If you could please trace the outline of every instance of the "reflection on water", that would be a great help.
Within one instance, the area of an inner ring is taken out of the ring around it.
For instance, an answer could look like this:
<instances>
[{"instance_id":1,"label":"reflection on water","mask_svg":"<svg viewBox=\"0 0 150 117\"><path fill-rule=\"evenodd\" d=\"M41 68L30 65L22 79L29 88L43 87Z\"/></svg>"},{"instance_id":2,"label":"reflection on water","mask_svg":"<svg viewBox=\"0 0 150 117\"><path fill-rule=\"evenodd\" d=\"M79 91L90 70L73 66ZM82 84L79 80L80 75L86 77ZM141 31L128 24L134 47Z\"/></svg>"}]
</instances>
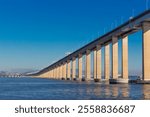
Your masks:
<instances>
[{"instance_id":1,"label":"reflection on water","mask_svg":"<svg viewBox=\"0 0 150 117\"><path fill-rule=\"evenodd\" d=\"M135 84L106 84L102 83L86 82L65 81L57 80L41 79L35 78L37 79L25 78L0 78L0 99L22 99L26 100L27 99L32 100L34 99L39 100L43 99L44 100L48 99L52 100L56 99L57 100L79 100L77 99L84 100L82 99L87 100L87 99L92 100L100 100L104 99L108 100L113 99L113 100L117 99L121 100L138 99L150 99L150 86L149 84L145 85Z\"/></svg>"}]
</instances>

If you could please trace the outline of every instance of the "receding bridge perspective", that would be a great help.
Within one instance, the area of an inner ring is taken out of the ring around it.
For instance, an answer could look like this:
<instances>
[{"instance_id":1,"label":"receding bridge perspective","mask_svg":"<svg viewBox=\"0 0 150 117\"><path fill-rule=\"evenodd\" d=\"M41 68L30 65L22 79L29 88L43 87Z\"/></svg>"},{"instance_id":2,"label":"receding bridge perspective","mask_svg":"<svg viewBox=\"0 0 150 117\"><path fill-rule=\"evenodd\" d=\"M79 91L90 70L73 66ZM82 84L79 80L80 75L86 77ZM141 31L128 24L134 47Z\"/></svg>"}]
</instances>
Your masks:
<instances>
[{"instance_id":1,"label":"receding bridge perspective","mask_svg":"<svg viewBox=\"0 0 150 117\"><path fill-rule=\"evenodd\" d=\"M141 83L150 83L150 10L149 10L145 12L136 17L131 19L125 23L108 33L98 38L92 42L77 50L71 54L65 57L53 64L43 69L37 73L29 75L32 77L50 78L54 79L71 80L78 80L82 81L86 80L88 81L92 79L91 76L91 52L95 53L94 54L93 65L94 63L94 74L94 81L96 82L103 81L107 81L111 83L128 83L132 82ZM140 30L142 30L143 39L142 40L142 75L141 79L138 79L134 81L130 81L129 79L128 66L128 36L133 33L134 33ZM122 67L121 77L118 77L118 63L118 40L122 38L122 63L121 67ZM101 60L102 56L101 49L103 46L105 51L104 58L104 78L102 78L102 65ZM85 54L85 75L83 78L83 57ZM78 69L76 68L76 64L78 64ZM112 52L112 54L110 54L110 49ZM110 64L110 59L112 59L111 62ZM112 46L109 45L112 44ZM111 69L109 68L112 67Z\"/></svg>"}]
</instances>

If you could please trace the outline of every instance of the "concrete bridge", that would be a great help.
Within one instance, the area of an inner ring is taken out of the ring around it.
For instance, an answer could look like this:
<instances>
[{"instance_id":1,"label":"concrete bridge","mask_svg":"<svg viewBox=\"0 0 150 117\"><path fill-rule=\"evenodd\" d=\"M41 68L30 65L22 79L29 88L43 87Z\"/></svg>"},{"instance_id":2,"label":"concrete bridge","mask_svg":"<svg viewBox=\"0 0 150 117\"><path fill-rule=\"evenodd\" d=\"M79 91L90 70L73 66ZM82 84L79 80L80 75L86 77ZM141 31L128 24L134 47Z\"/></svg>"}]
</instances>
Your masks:
<instances>
[{"instance_id":1,"label":"concrete bridge","mask_svg":"<svg viewBox=\"0 0 150 117\"><path fill-rule=\"evenodd\" d=\"M143 39L142 40L142 71L142 79L137 82L141 83L145 83L150 81L150 10L148 10L136 17L132 19L131 19L110 32L98 38L94 41L77 50L71 54L65 57L53 64L43 69L39 72L35 74L32 74L33 77L50 78L68 80L73 79L80 80L91 80L91 59L90 55L93 50L94 53L94 79L96 82L101 81L103 80L108 81L111 83L127 83L129 82L128 67L128 36L133 33L138 32L136 31L142 30ZM118 78L118 40L122 38L122 73L121 78ZM102 66L101 59L102 55L101 54L101 49L103 46L105 50L104 59L104 79L102 79L102 75L101 70ZM83 79L83 74L82 70L83 62L83 55L85 55L85 78ZM110 76L110 59L112 59L112 73ZM78 59L78 73L77 75L76 68L76 64L77 60L75 59ZM111 46L112 53L112 57L110 57L110 48ZM112 44L112 46L109 45Z\"/></svg>"}]
</instances>

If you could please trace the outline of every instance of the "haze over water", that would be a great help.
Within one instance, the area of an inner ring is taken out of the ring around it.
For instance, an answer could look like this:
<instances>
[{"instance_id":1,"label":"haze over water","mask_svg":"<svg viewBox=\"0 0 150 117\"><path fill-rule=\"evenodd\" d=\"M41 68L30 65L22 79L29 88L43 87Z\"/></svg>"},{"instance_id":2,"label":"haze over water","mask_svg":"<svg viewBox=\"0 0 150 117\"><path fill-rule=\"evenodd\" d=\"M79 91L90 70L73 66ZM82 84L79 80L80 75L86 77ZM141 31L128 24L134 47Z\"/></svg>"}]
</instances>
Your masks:
<instances>
[{"instance_id":1,"label":"haze over water","mask_svg":"<svg viewBox=\"0 0 150 117\"><path fill-rule=\"evenodd\" d=\"M8 100L6 99L13 100L98 100L109 99L117 100L115 99L124 100L130 100L132 99L137 100L146 99L150 99L150 85L130 84L105 84L90 82L80 82L72 81L52 80L48 79L30 78L0 78L0 97L1 101L3 99Z\"/></svg>"}]
</instances>

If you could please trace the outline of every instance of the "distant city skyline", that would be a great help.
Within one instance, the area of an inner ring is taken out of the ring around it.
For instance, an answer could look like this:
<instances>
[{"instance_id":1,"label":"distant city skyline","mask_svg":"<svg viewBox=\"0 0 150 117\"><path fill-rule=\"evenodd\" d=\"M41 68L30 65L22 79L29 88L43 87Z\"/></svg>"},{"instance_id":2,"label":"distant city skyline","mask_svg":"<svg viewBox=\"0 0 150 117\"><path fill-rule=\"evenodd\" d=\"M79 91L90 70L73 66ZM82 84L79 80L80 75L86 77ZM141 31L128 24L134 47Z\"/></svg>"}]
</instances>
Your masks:
<instances>
[{"instance_id":1,"label":"distant city skyline","mask_svg":"<svg viewBox=\"0 0 150 117\"><path fill-rule=\"evenodd\" d=\"M149 7L149 2L147 5L145 0L112 0L87 0L54 0L41 0L43 1L37 0L1 0L0 3L0 61L0 71L10 71L16 69L39 70L50 65L63 57L97 38L98 37L110 31L116 27L120 25L126 21L130 18L134 17L144 11ZM141 69L142 65L142 34L140 30L138 33L129 36L129 74L136 74L140 75L142 71ZM121 42L119 42L119 62L121 62ZM121 66L119 66L119 71L121 71ZM104 54L103 50L101 54Z\"/></svg>"}]
</instances>

